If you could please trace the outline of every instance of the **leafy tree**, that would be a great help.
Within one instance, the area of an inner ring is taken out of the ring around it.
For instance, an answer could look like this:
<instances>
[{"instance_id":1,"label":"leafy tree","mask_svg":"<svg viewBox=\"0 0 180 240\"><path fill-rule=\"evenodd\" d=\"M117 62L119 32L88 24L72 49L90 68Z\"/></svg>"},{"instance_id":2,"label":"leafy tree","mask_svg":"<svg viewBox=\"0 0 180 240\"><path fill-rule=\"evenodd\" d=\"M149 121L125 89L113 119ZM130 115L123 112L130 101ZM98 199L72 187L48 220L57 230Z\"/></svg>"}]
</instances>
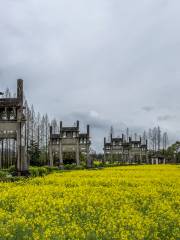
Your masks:
<instances>
[{"instance_id":1,"label":"leafy tree","mask_svg":"<svg viewBox=\"0 0 180 240\"><path fill-rule=\"evenodd\" d=\"M30 164L34 166L41 166L42 164L42 162L40 160L41 152L39 148L38 142L37 142L34 140L32 140L29 146L28 151L29 156L30 160Z\"/></svg>"},{"instance_id":2,"label":"leafy tree","mask_svg":"<svg viewBox=\"0 0 180 240\"><path fill-rule=\"evenodd\" d=\"M178 140L177 142L173 144L169 147L168 148L166 151L164 151L166 157L170 162L179 163L180 163L180 143Z\"/></svg>"}]
</instances>

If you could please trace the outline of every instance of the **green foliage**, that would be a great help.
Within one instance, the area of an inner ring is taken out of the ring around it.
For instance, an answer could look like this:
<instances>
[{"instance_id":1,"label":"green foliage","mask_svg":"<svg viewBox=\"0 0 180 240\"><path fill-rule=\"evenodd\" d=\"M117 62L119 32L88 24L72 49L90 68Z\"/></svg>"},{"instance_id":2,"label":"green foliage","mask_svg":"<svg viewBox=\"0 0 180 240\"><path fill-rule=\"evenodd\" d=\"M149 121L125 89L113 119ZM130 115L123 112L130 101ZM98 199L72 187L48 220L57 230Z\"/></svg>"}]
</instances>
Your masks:
<instances>
[{"instance_id":1,"label":"green foliage","mask_svg":"<svg viewBox=\"0 0 180 240\"><path fill-rule=\"evenodd\" d=\"M47 161L47 156L46 149L41 149L40 154L38 161L39 162L39 166L43 166L49 163Z\"/></svg>"},{"instance_id":2,"label":"green foliage","mask_svg":"<svg viewBox=\"0 0 180 240\"><path fill-rule=\"evenodd\" d=\"M48 173L49 173L53 172L58 171L58 167L55 167L45 166L46 170L47 168Z\"/></svg>"},{"instance_id":3,"label":"green foliage","mask_svg":"<svg viewBox=\"0 0 180 240\"><path fill-rule=\"evenodd\" d=\"M175 143L170 146L169 146L167 150L162 150L160 151L161 155L165 157L166 161L166 162L171 163L180 163L180 142L177 142Z\"/></svg>"},{"instance_id":4,"label":"green foliage","mask_svg":"<svg viewBox=\"0 0 180 240\"><path fill-rule=\"evenodd\" d=\"M65 165L70 165L73 164L71 165L75 164L75 161L76 157L74 152L64 152L63 155L63 160Z\"/></svg>"},{"instance_id":5,"label":"green foliage","mask_svg":"<svg viewBox=\"0 0 180 240\"><path fill-rule=\"evenodd\" d=\"M9 173L13 175L14 173L15 175L16 169L14 165L13 164L8 170Z\"/></svg>"},{"instance_id":6,"label":"green foliage","mask_svg":"<svg viewBox=\"0 0 180 240\"><path fill-rule=\"evenodd\" d=\"M84 165L68 164L65 164L64 167L65 170L81 170L85 168Z\"/></svg>"},{"instance_id":7,"label":"green foliage","mask_svg":"<svg viewBox=\"0 0 180 240\"><path fill-rule=\"evenodd\" d=\"M40 158L41 154L41 151L40 150L37 142L33 140L33 142L32 140L28 149L28 155L30 159L30 165L35 166L42 166L42 163Z\"/></svg>"},{"instance_id":8,"label":"green foliage","mask_svg":"<svg viewBox=\"0 0 180 240\"><path fill-rule=\"evenodd\" d=\"M104 167L106 165L104 163L96 160L94 160L93 163L93 167L97 168L100 167Z\"/></svg>"},{"instance_id":9,"label":"green foliage","mask_svg":"<svg viewBox=\"0 0 180 240\"><path fill-rule=\"evenodd\" d=\"M59 171L60 170L56 167L51 167L47 166L41 167L32 166L29 168L30 176L35 177L48 175L48 174Z\"/></svg>"},{"instance_id":10,"label":"green foliage","mask_svg":"<svg viewBox=\"0 0 180 240\"><path fill-rule=\"evenodd\" d=\"M85 163L86 165L86 156L84 154L80 153L80 161L81 163Z\"/></svg>"},{"instance_id":11,"label":"green foliage","mask_svg":"<svg viewBox=\"0 0 180 240\"><path fill-rule=\"evenodd\" d=\"M75 164L65 164L64 167L65 170L71 170L75 168Z\"/></svg>"},{"instance_id":12,"label":"green foliage","mask_svg":"<svg viewBox=\"0 0 180 240\"><path fill-rule=\"evenodd\" d=\"M30 172L30 176L35 177L40 176L44 176L48 174L49 173L47 168L43 167L30 167L29 172Z\"/></svg>"},{"instance_id":13,"label":"green foliage","mask_svg":"<svg viewBox=\"0 0 180 240\"><path fill-rule=\"evenodd\" d=\"M82 170L86 168L82 165L76 165L74 169L77 170Z\"/></svg>"},{"instance_id":14,"label":"green foliage","mask_svg":"<svg viewBox=\"0 0 180 240\"><path fill-rule=\"evenodd\" d=\"M5 171L0 171L0 179L6 177L6 175L7 175Z\"/></svg>"},{"instance_id":15,"label":"green foliage","mask_svg":"<svg viewBox=\"0 0 180 240\"><path fill-rule=\"evenodd\" d=\"M23 179L19 177L15 177L11 175L9 171L5 170L1 170L3 171L0 171L0 182L13 182L17 181L21 179L21 180Z\"/></svg>"}]
</instances>

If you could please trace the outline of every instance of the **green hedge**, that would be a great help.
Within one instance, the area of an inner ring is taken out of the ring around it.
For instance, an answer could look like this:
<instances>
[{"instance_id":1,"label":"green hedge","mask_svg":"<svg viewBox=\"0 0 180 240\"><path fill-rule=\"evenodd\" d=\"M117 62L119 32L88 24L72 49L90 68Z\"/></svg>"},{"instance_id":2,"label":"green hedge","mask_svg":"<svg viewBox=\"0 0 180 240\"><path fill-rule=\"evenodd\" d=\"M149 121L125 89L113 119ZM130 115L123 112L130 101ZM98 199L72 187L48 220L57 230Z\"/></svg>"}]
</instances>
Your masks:
<instances>
[{"instance_id":1,"label":"green hedge","mask_svg":"<svg viewBox=\"0 0 180 240\"><path fill-rule=\"evenodd\" d=\"M2 178L6 177L7 173L4 171L0 171L0 178Z\"/></svg>"},{"instance_id":2,"label":"green hedge","mask_svg":"<svg viewBox=\"0 0 180 240\"><path fill-rule=\"evenodd\" d=\"M67 170L81 170L86 168L82 165L70 164L66 164L65 166L64 164L64 169Z\"/></svg>"},{"instance_id":3,"label":"green hedge","mask_svg":"<svg viewBox=\"0 0 180 240\"><path fill-rule=\"evenodd\" d=\"M50 172L48 168L44 167L30 167L29 170L30 176L35 177L41 176L45 176L46 175Z\"/></svg>"}]
</instances>

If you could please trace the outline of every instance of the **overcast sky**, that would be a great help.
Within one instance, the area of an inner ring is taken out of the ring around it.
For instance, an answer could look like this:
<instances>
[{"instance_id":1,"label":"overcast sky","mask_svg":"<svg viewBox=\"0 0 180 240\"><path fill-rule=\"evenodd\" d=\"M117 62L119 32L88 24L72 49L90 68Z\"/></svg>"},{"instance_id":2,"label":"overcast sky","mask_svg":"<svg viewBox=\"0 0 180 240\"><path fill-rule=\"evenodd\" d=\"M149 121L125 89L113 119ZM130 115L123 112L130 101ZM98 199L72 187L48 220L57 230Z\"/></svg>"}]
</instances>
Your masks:
<instances>
[{"instance_id":1,"label":"overcast sky","mask_svg":"<svg viewBox=\"0 0 180 240\"><path fill-rule=\"evenodd\" d=\"M0 0L0 91L8 87L14 90L16 86L16 78L22 78L25 82L25 91L28 101L33 104L36 110L42 113L48 112L51 118L55 117L64 121L66 125L79 119L83 128L86 123L90 123L92 127L92 134L94 145L98 150L102 148L103 137L108 134L110 125L114 126L118 134L128 126L134 131L138 128L139 132L159 124L163 130L167 130L172 140L178 139L180 135L180 16L180 0L47 0Z\"/></svg>"}]
</instances>

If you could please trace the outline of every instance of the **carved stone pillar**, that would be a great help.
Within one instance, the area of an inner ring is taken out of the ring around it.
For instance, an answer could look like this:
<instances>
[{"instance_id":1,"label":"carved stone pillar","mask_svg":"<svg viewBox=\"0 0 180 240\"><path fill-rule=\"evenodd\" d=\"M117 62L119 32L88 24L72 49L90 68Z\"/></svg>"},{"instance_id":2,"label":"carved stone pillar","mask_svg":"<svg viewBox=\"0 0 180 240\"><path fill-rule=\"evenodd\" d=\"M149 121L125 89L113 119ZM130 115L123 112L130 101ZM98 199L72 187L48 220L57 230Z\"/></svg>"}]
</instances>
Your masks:
<instances>
[{"instance_id":1,"label":"carved stone pillar","mask_svg":"<svg viewBox=\"0 0 180 240\"><path fill-rule=\"evenodd\" d=\"M62 170L64 168L63 161L63 156L62 143L61 139L60 138L59 145L59 166Z\"/></svg>"},{"instance_id":2,"label":"carved stone pillar","mask_svg":"<svg viewBox=\"0 0 180 240\"><path fill-rule=\"evenodd\" d=\"M146 164L150 164L150 161L148 156L148 152L146 151L145 155L146 153Z\"/></svg>"},{"instance_id":3,"label":"carved stone pillar","mask_svg":"<svg viewBox=\"0 0 180 240\"><path fill-rule=\"evenodd\" d=\"M19 172L21 171L21 129L20 124L19 122L17 129L17 145L16 143L17 151L17 156L16 169L19 176Z\"/></svg>"},{"instance_id":4,"label":"carved stone pillar","mask_svg":"<svg viewBox=\"0 0 180 240\"><path fill-rule=\"evenodd\" d=\"M0 170L2 167L2 149L1 147L0 155ZM2 142L1 144L2 141L0 141L1 146L2 146Z\"/></svg>"},{"instance_id":5,"label":"carved stone pillar","mask_svg":"<svg viewBox=\"0 0 180 240\"><path fill-rule=\"evenodd\" d=\"M23 127L25 123L24 121L23 123L23 109L22 107L17 110L17 129L16 127L17 135L17 155L16 170L18 175L26 175L28 170L27 157L27 156L25 153L26 149L25 148L25 143L26 141L23 142ZM18 86L17 93L18 99L22 101L23 93L21 87L22 89L22 84L21 80L18 80Z\"/></svg>"},{"instance_id":6,"label":"carved stone pillar","mask_svg":"<svg viewBox=\"0 0 180 240\"><path fill-rule=\"evenodd\" d=\"M142 149L140 149L140 164L142 164Z\"/></svg>"},{"instance_id":7,"label":"carved stone pillar","mask_svg":"<svg viewBox=\"0 0 180 240\"><path fill-rule=\"evenodd\" d=\"M92 160L90 159L89 152L89 147L87 144L87 146L86 149L87 147L86 151L87 157L86 155L87 159L86 162L87 160L87 166L88 168L92 168Z\"/></svg>"},{"instance_id":8,"label":"carved stone pillar","mask_svg":"<svg viewBox=\"0 0 180 240\"><path fill-rule=\"evenodd\" d=\"M103 163L106 163L106 151L104 149L104 154Z\"/></svg>"},{"instance_id":9,"label":"carved stone pillar","mask_svg":"<svg viewBox=\"0 0 180 240\"><path fill-rule=\"evenodd\" d=\"M77 139L76 153L76 162L77 166L80 165L80 161L79 152L79 139Z\"/></svg>"},{"instance_id":10,"label":"carved stone pillar","mask_svg":"<svg viewBox=\"0 0 180 240\"><path fill-rule=\"evenodd\" d=\"M16 166L17 174L20 175L27 175L28 173L28 167L26 151L26 147L22 141L22 135L23 125L20 121L20 123L16 123L18 124L17 129L17 159Z\"/></svg>"},{"instance_id":11,"label":"carved stone pillar","mask_svg":"<svg viewBox=\"0 0 180 240\"><path fill-rule=\"evenodd\" d=\"M53 167L53 159L52 146L52 141L50 138L49 145L49 156L50 160L49 163L50 167Z\"/></svg>"},{"instance_id":12,"label":"carved stone pillar","mask_svg":"<svg viewBox=\"0 0 180 240\"><path fill-rule=\"evenodd\" d=\"M113 161L113 151L111 146L110 155L110 160L112 164Z\"/></svg>"}]
</instances>

